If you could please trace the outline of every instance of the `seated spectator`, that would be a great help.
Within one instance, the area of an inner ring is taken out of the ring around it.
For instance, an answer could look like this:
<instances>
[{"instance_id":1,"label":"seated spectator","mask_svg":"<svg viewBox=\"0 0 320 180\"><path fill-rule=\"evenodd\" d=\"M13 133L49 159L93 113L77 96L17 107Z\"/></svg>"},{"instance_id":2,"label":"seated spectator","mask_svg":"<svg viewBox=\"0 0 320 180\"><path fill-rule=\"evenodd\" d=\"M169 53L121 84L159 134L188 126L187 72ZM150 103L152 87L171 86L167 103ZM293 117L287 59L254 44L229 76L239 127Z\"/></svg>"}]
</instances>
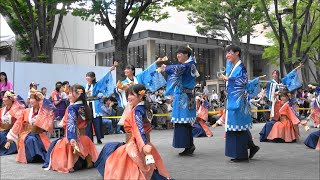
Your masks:
<instances>
[{"instance_id":1,"label":"seated spectator","mask_svg":"<svg viewBox=\"0 0 320 180\"><path fill-rule=\"evenodd\" d=\"M45 99L46 98L48 98L46 96L47 92L47 88L46 87L42 87L41 90L41 92Z\"/></svg>"},{"instance_id":2,"label":"seated spectator","mask_svg":"<svg viewBox=\"0 0 320 180\"><path fill-rule=\"evenodd\" d=\"M58 92L55 90L51 93L51 98L50 98L53 102L54 100L54 98ZM59 82L56 82L55 87L60 86L62 86L62 82L61 81L57 81Z\"/></svg>"},{"instance_id":3,"label":"seated spectator","mask_svg":"<svg viewBox=\"0 0 320 180\"><path fill-rule=\"evenodd\" d=\"M110 96L112 97L107 97L103 99L103 105L101 108L103 116L115 116L116 113L115 106L117 106L117 101L114 97ZM118 121L118 119L114 119L102 118L102 124L107 127L107 134L111 134L113 131L117 134L120 133L120 127L121 126L117 125Z\"/></svg>"},{"instance_id":4,"label":"seated spectator","mask_svg":"<svg viewBox=\"0 0 320 180\"><path fill-rule=\"evenodd\" d=\"M64 99L68 99L69 90L70 86L69 81L64 81L62 84L62 88L63 90L62 95Z\"/></svg>"}]
</instances>

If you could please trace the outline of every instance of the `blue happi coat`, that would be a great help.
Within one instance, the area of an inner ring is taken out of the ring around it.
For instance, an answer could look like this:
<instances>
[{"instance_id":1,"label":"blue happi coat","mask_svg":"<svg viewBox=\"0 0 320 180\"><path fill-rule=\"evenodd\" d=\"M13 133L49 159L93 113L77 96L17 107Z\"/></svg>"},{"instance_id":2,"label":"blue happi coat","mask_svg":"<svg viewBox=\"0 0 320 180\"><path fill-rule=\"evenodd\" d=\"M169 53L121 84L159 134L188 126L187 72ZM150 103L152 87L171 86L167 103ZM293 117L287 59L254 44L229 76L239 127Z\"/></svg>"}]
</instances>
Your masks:
<instances>
[{"instance_id":1,"label":"blue happi coat","mask_svg":"<svg viewBox=\"0 0 320 180\"><path fill-rule=\"evenodd\" d=\"M85 89L86 91L90 90L91 92L90 96L96 97L98 98L94 100L92 106L93 113L93 117L95 118L102 115L101 105L102 106L101 98L104 96L108 97L112 94L115 87L115 83L112 77L112 75L110 71L108 73L103 76L100 80L95 83L96 84L90 85L86 84Z\"/></svg>"},{"instance_id":2,"label":"blue happi coat","mask_svg":"<svg viewBox=\"0 0 320 180\"><path fill-rule=\"evenodd\" d=\"M250 94L251 93L255 94L247 84L248 82L247 71L244 64L239 61L233 68L227 76L229 77L227 84L227 93L228 91L227 100L226 125L226 131L245 131L252 127L252 121L249 103L248 98L248 89ZM253 84L256 84L255 81L252 81Z\"/></svg>"},{"instance_id":3,"label":"blue happi coat","mask_svg":"<svg viewBox=\"0 0 320 180\"><path fill-rule=\"evenodd\" d=\"M144 84L145 87L152 92L154 92L160 88L164 86L165 86L166 82L164 78L161 73L159 73L156 71L157 67L156 63L154 63L151 65L146 69L137 75L133 77L133 80L132 80L127 77L124 81L123 79L122 84L130 83L133 82L133 84ZM127 98L125 90L119 89L120 88L115 88L114 91L116 98L120 107L125 108L125 107L127 104Z\"/></svg>"},{"instance_id":4,"label":"blue happi coat","mask_svg":"<svg viewBox=\"0 0 320 180\"><path fill-rule=\"evenodd\" d=\"M171 65L167 65L165 71L168 76L168 80L166 88L165 96L174 96L172 107L173 107L172 113L172 117L171 122L176 123L191 123L195 122L196 117L196 113L195 98L193 93L185 93L184 89L189 92L193 90L196 84L196 79L197 73L196 64L191 55L189 59L184 64Z\"/></svg>"},{"instance_id":5,"label":"blue happi coat","mask_svg":"<svg viewBox=\"0 0 320 180\"><path fill-rule=\"evenodd\" d=\"M289 91L292 91L301 87L302 87L302 83L299 78L297 71L298 70L292 70L291 72L287 74L283 79L282 77L282 83L286 86Z\"/></svg>"},{"instance_id":6,"label":"blue happi coat","mask_svg":"<svg viewBox=\"0 0 320 180\"><path fill-rule=\"evenodd\" d=\"M274 100L273 96L276 91L278 91L278 86L279 84L273 79L267 83L266 90L266 97L267 97L269 101L273 102Z\"/></svg>"}]
</instances>

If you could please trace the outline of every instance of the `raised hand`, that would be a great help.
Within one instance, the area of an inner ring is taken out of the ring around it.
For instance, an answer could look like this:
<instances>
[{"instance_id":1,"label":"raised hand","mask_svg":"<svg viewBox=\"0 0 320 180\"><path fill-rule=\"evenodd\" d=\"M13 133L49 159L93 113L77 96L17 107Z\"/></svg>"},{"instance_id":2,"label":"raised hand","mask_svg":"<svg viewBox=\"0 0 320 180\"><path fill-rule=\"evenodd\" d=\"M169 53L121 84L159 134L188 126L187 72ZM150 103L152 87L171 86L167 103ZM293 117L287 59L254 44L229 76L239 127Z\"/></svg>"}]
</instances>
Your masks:
<instances>
[{"instance_id":1,"label":"raised hand","mask_svg":"<svg viewBox=\"0 0 320 180\"><path fill-rule=\"evenodd\" d=\"M303 63L301 63L294 69L297 70L303 67L304 66Z\"/></svg>"},{"instance_id":2,"label":"raised hand","mask_svg":"<svg viewBox=\"0 0 320 180\"><path fill-rule=\"evenodd\" d=\"M110 69L110 72L114 70L116 67L114 64Z\"/></svg>"},{"instance_id":3,"label":"raised hand","mask_svg":"<svg viewBox=\"0 0 320 180\"><path fill-rule=\"evenodd\" d=\"M267 77L266 76L266 75L262 75L262 76L257 77L260 79Z\"/></svg>"}]
</instances>

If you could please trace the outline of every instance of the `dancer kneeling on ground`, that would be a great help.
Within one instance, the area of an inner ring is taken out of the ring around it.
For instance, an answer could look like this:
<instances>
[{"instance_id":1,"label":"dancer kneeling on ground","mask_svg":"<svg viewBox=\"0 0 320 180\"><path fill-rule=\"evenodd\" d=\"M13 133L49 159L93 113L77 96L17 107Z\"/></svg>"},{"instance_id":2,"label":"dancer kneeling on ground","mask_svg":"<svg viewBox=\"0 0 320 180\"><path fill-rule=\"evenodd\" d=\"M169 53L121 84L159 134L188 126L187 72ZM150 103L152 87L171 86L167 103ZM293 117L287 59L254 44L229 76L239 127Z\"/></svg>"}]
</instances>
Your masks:
<instances>
[{"instance_id":1,"label":"dancer kneeling on ground","mask_svg":"<svg viewBox=\"0 0 320 180\"><path fill-rule=\"evenodd\" d=\"M281 105L282 104L281 108L279 109L280 119L273 125L271 130L267 138L269 140L271 140L277 142L295 142L299 137L299 130L298 125L300 121L291 109L289 105L289 99L290 93L286 88L280 92L279 91L280 99L282 100L277 100L278 103L279 101Z\"/></svg>"},{"instance_id":2,"label":"dancer kneeling on ground","mask_svg":"<svg viewBox=\"0 0 320 180\"><path fill-rule=\"evenodd\" d=\"M62 123L65 130L66 137L58 139L52 142L49 148L48 152L46 156L46 160L43 166L46 170L53 170L66 173L72 171L84 168L91 168L96 160L98 156L97 151L93 143L89 137L85 134L85 130L88 123L91 119L91 111L87 104L86 99L85 91L83 86L79 85L74 85L70 88L69 95L69 99L71 103L68 107L63 119Z\"/></svg>"},{"instance_id":3,"label":"dancer kneeling on ground","mask_svg":"<svg viewBox=\"0 0 320 180\"><path fill-rule=\"evenodd\" d=\"M204 95L201 99L198 95L196 98L196 106L197 114L196 121L192 126L192 131L193 137L212 137L213 135L212 131L209 128L206 123L208 120L208 109L210 108L210 104L207 100L207 95Z\"/></svg>"},{"instance_id":4,"label":"dancer kneeling on ground","mask_svg":"<svg viewBox=\"0 0 320 180\"><path fill-rule=\"evenodd\" d=\"M106 144L103 148L95 164L96 167L104 179L169 179L169 174L163 162L159 153L150 141L151 124L147 117L149 113L149 106L146 100L146 88L141 84L137 84L129 87L128 92L128 102L132 107L132 108L124 123L124 128L126 132L126 143L118 142L111 142Z\"/></svg>"},{"instance_id":5,"label":"dancer kneeling on ground","mask_svg":"<svg viewBox=\"0 0 320 180\"><path fill-rule=\"evenodd\" d=\"M31 88L30 102L31 108L24 109L23 115L16 122L12 128L9 132L7 136L8 141L15 141L18 146L18 154L16 158L16 162L24 163L43 162L49 146L50 144L50 140L44 132L44 130L52 132L53 128L53 124L54 114L52 110L53 106L48 100L43 98L43 95L39 92Z\"/></svg>"},{"instance_id":6,"label":"dancer kneeling on ground","mask_svg":"<svg viewBox=\"0 0 320 180\"><path fill-rule=\"evenodd\" d=\"M14 93L7 90L3 97L3 102L4 106L0 110L0 156L6 155L13 154L17 153L17 147L14 141L8 142L7 144L7 139L6 137L9 131L13 126L17 119L23 115L23 111L25 108L25 106L21 104L17 98L16 98Z\"/></svg>"}]
</instances>

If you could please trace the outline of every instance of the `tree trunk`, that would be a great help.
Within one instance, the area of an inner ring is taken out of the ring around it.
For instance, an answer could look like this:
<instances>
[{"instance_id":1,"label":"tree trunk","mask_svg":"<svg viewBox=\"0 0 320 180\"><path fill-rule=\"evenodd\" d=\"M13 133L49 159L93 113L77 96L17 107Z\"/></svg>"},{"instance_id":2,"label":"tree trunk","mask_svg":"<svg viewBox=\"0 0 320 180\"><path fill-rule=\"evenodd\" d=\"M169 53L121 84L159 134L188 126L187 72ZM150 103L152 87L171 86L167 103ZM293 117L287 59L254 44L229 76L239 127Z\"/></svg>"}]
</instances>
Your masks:
<instances>
[{"instance_id":1,"label":"tree trunk","mask_svg":"<svg viewBox=\"0 0 320 180\"><path fill-rule=\"evenodd\" d=\"M248 13L246 16L247 22L246 21L247 25L247 31L246 36L247 40L246 45L244 51L243 58L242 58L244 63L246 64L248 61L249 54L250 42L250 34L251 36L250 29L251 25L252 27L251 23L251 19L249 14L251 9L252 8L249 8L247 9Z\"/></svg>"},{"instance_id":2,"label":"tree trunk","mask_svg":"<svg viewBox=\"0 0 320 180\"><path fill-rule=\"evenodd\" d=\"M286 67L284 67L286 71L286 73L284 73L284 75L290 73L293 69L294 68L292 63L285 63L284 61L284 66ZM284 60L285 62L285 58L289 59L293 57L293 46L292 48L288 47L287 48L287 56L288 57L284 56Z\"/></svg>"},{"instance_id":3,"label":"tree trunk","mask_svg":"<svg viewBox=\"0 0 320 180\"><path fill-rule=\"evenodd\" d=\"M307 87L308 83L309 85L310 80L309 71L308 66L309 68L309 64L308 62L310 61L305 61L307 62L303 65L305 66L301 68L301 72L303 85L305 87Z\"/></svg>"},{"instance_id":4,"label":"tree trunk","mask_svg":"<svg viewBox=\"0 0 320 180\"><path fill-rule=\"evenodd\" d=\"M115 54L114 59L116 62L117 60L119 64L117 68L116 69L116 78L118 80L116 81L125 79L125 76L123 72L128 63L127 60L127 56L128 42L127 44L125 38L124 40L124 36L122 36L123 38L114 38L115 46Z\"/></svg>"},{"instance_id":5,"label":"tree trunk","mask_svg":"<svg viewBox=\"0 0 320 180\"><path fill-rule=\"evenodd\" d=\"M47 59L47 63L50 63L50 65L53 61L53 48L49 48L48 48L47 52L48 58ZM51 44L48 44L49 47L50 47Z\"/></svg>"},{"instance_id":6,"label":"tree trunk","mask_svg":"<svg viewBox=\"0 0 320 180\"><path fill-rule=\"evenodd\" d=\"M316 76L317 78L315 80L318 86L320 86L320 82L319 84L320 80L320 68L317 68L316 72Z\"/></svg>"}]
</instances>

